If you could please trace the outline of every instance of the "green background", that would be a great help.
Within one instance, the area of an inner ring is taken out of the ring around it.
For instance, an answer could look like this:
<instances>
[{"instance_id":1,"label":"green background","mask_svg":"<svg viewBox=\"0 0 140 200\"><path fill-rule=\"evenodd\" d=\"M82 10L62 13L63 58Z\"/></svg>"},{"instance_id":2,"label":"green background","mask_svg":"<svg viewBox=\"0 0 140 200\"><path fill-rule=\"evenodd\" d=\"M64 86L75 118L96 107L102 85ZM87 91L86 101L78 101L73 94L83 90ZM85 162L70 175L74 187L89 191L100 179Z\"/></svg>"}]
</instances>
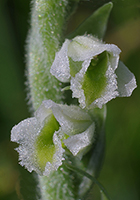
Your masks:
<instances>
[{"instance_id":1,"label":"green background","mask_svg":"<svg viewBox=\"0 0 140 200\"><path fill-rule=\"evenodd\" d=\"M118 98L109 102L107 106L108 110L106 124L106 154L103 167L98 180L104 185L113 200L140 200L140 132L140 90L139 86L140 78L140 0L113 0L114 6L109 20L108 27L104 41L115 44L122 50L121 59L125 64L136 76L138 88L134 91L132 96L128 98ZM30 26L30 4L29 0L0 0L0 200L17 200L16 190L19 194L19 174L18 156L14 149L17 145L10 142L10 131L13 126L22 120L30 116L27 104L27 98L25 82L26 82L25 71L25 50L27 33ZM108 1L104 0L94 0L90 1L81 1L76 14L69 20L66 34L75 29L79 23L80 23L96 9ZM92 199L100 199L96 188L95 186Z\"/></svg>"}]
</instances>

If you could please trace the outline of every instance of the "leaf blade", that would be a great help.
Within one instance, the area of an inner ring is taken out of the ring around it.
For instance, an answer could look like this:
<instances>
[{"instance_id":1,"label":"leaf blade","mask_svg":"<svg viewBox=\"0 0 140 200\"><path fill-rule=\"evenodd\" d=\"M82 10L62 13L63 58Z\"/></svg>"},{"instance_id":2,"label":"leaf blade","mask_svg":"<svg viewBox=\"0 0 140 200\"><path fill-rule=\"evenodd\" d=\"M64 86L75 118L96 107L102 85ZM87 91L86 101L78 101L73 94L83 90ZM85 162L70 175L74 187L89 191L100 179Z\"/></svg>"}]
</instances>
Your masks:
<instances>
[{"instance_id":1,"label":"leaf blade","mask_svg":"<svg viewBox=\"0 0 140 200\"><path fill-rule=\"evenodd\" d=\"M112 2L109 2L101 7L96 11L89 17L80 25L79 26L76 30L69 35L68 38L71 39L78 35L84 35L85 33L88 34L92 34L92 35L101 39L103 38L106 30L108 20L111 10L113 6Z\"/></svg>"}]
</instances>

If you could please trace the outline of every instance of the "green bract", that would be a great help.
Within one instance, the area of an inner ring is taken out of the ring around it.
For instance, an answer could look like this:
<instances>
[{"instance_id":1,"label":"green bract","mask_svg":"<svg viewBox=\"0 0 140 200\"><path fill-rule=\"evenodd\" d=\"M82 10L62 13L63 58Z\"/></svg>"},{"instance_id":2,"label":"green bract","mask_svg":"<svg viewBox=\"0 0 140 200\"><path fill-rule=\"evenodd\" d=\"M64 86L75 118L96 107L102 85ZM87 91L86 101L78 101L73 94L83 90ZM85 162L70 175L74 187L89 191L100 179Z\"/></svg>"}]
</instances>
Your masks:
<instances>
[{"instance_id":1,"label":"green bract","mask_svg":"<svg viewBox=\"0 0 140 200\"><path fill-rule=\"evenodd\" d=\"M87 111L83 110L77 106L70 106L57 104L50 100L45 100L41 105L35 113L35 117L30 118L25 120L21 122L12 129L11 133L11 140L20 144L18 148L20 164L26 167L30 172L33 170L39 174L48 176L51 172L57 170L60 165L61 167L62 162L66 157L62 154L65 152L81 159L84 154L88 151L93 143L94 139L94 133L95 125L93 120L90 115Z\"/></svg>"},{"instance_id":2,"label":"green bract","mask_svg":"<svg viewBox=\"0 0 140 200\"><path fill-rule=\"evenodd\" d=\"M100 108L109 101L114 98L118 96L130 96L132 92L136 87L136 81L134 75L121 63L119 63L119 55L121 51L116 45L112 44L106 44L94 37L89 35L87 36L78 36L71 40L66 39L60 50L56 55L50 71L57 79L63 82L70 82L70 88L73 93L73 97L79 98L79 103L82 108L96 106ZM121 76L121 72L123 73L123 77Z\"/></svg>"}]
</instances>

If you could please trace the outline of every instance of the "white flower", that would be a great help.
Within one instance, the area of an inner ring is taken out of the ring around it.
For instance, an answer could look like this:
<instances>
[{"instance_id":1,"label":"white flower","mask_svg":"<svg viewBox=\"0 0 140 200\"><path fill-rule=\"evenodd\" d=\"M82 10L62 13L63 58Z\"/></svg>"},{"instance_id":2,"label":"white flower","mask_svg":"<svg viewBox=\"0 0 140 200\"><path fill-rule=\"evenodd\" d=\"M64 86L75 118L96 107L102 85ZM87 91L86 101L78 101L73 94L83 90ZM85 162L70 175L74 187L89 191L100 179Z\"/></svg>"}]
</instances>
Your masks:
<instances>
[{"instance_id":1,"label":"white flower","mask_svg":"<svg viewBox=\"0 0 140 200\"><path fill-rule=\"evenodd\" d=\"M130 96L132 92L136 87L136 81L134 75L125 67L123 63L119 62L119 55L121 51L116 45L110 44L105 44L94 37L90 36L78 36L71 40L66 39L60 50L56 55L50 71L56 78L62 82L70 82L70 88L73 92L72 96L79 99L80 106L83 108L86 107L98 106L100 108L109 101L114 98L118 96Z\"/></svg>"},{"instance_id":2,"label":"white flower","mask_svg":"<svg viewBox=\"0 0 140 200\"><path fill-rule=\"evenodd\" d=\"M34 117L26 119L18 124L19 125L14 126L11 132L11 141L16 142L20 145L16 150L18 151L19 155L20 164L26 168L30 172L34 170L39 174L48 176L51 172L57 170L59 166L61 166L64 159L64 154L65 150L70 151L74 156L78 156L81 160L82 157L93 143L94 139L94 132L95 126L93 120L88 113L84 110L77 106L70 106L57 104L50 100L45 100L41 105L35 113Z\"/></svg>"}]
</instances>

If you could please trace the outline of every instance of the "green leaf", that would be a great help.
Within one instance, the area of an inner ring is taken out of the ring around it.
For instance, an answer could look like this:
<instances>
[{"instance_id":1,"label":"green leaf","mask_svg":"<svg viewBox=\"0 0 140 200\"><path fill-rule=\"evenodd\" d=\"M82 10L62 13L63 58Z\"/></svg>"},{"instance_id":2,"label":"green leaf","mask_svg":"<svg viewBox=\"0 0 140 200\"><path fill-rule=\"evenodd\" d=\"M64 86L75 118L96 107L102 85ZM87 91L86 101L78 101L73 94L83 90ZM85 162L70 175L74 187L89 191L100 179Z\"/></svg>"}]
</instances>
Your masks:
<instances>
[{"instance_id":1,"label":"green leaf","mask_svg":"<svg viewBox=\"0 0 140 200\"><path fill-rule=\"evenodd\" d=\"M109 200L109 198L101 191L100 190L101 196L101 200Z\"/></svg>"},{"instance_id":2,"label":"green leaf","mask_svg":"<svg viewBox=\"0 0 140 200\"><path fill-rule=\"evenodd\" d=\"M38 175L34 172L30 173L26 170L21 167L20 168L20 191L19 198L23 200L37 200L41 198L41 196L38 179Z\"/></svg>"},{"instance_id":3,"label":"green leaf","mask_svg":"<svg viewBox=\"0 0 140 200\"><path fill-rule=\"evenodd\" d=\"M106 30L107 24L111 9L112 9L113 5L111 2L109 2L101 7L96 11L88 18L73 32L67 37L70 39L71 39L78 35L84 35L85 33L88 34L92 34L92 35L101 39L103 38Z\"/></svg>"},{"instance_id":4,"label":"green leaf","mask_svg":"<svg viewBox=\"0 0 140 200\"><path fill-rule=\"evenodd\" d=\"M106 105L104 105L102 109L97 108L91 109L89 111L90 115L94 118L93 119L96 123L96 140L94 144L92 149L82 158L82 161L86 167L85 169L88 174L89 172L91 177L97 178L98 177L102 167L105 153L105 128L106 110ZM82 187L79 188L79 193L80 197L86 197L88 194L94 182L92 180L85 176L82 181L81 183ZM88 190L86 189L87 187L88 189Z\"/></svg>"},{"instance_id":5,"label":"green leaf","mask_svg":"<svg viewBox=\"0 0 140 200\"><path fill-rule=\"evenodd\" d=\"M99 188L101 193L102 199L103 200L110 200L110 198L104 187L102 186L100 182L98 182L98 180L96 178L92 176L88 173L76 167L74 167L74 166L70 164L65 162L66 167L71 170L80 174L90 179L93 183L97 184L97 185Z\"/></svg>"}]
</instances>

